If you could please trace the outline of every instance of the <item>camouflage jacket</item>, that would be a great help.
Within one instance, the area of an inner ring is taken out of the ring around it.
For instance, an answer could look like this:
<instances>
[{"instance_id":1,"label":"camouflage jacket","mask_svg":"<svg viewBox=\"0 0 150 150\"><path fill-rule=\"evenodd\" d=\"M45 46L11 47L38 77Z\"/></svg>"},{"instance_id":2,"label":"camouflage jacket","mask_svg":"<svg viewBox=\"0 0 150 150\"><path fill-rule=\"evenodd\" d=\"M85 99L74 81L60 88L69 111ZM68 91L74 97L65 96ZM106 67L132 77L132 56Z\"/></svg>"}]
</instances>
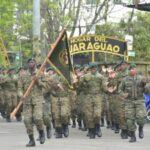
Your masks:
<instances>
[{"instance_id":1,"label":"camouflage jacket","mask_svg":"<svg viewBox=\"0 0 150 150\"><path fill-rule=\"evenodd\" d=\"M35 82L30 92L25 101L26 104L31 104L42 103L44 102L42 88L43 86L44 88L45 84L42 80L42 76L38 76L40 77L37 77ZM19 97L23 96L23 94L28 88L30 84L35 76L35 73L31 74L28 70L23 76L19 78L18 85L18 95Z\"/></svg>"},{"instance_id":2,"label":"camouflage jacket","mask_svg":"<svg viewBox=\"0 0 150 150\"><path fill-rule=\"evenodd\" d=\"M124 78L119 86L119 91L121 94L126 93L128 93L128 95L127 99L134 99L134 100L143 98L144 88L142 81L142 77L138 75L137 75L133 77L129 76L127 76Z\"/></svg>"},{"instance_id":3,"label":"camouflage jacket","mask_svg":"<svg viewBox=\"0 0 150 150\"><path fill-rule=\"evenodd\" d=\"M80 81L80 85L78 86L82 86L79 88L84 89L84 93L89 94L96 94L100 93L99 94L103 92L101 91L106 91L107 87L107 83L106 80L103 75L102 75L97 72L95 74L89 73L86 74L82 76L81 80Z\"/></svg>"}]
</instances>

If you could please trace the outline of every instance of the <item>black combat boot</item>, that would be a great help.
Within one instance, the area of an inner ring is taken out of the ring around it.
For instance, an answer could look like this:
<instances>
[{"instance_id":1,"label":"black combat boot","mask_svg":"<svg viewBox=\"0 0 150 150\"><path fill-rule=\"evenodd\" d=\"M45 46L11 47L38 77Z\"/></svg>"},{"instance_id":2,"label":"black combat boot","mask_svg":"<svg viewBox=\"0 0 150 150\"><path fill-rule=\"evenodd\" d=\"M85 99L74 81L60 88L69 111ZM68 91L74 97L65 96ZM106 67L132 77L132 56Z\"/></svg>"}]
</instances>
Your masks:
<instances>
[{"instance_id":1,"label":"black combat boot","mask_svg":"<svg viewBox=\"0 0 150 150\"><path fill-rule=\"evenodd\" d=\"M39 130L39 138L40 144L44 144L45 142L45 135L44 130Z\"/></svg>"},{"instance_id":2,"label":"black combat boot","mask_svg":"<svg viewBox=\"0 0 150 150\"><path fill-rule=\"evenodd\" d=\"M95 128L90 128L89 131L89 138L91 139L95 139Z\"/></svg>"},{"instance_id":3,"label":"black combat boot","mask_svg":"<svg viewBox=\"0 0 150 150\"><path fill-rule=\"evenodd\" d=\"M107 120L107 129L110 129L111 128L110 121Z\"/></svg>"},{"instance_id":4,"label":"black combat boot","mask_svg":"<svg viewBox=\"0 0 150 150\"><path fill-rule=\"evenodd\" d=\"M95 129L95 134L99 137L103 136L102 135L101 128L100 129L100 124L96 124Z\"/></svg>"},{"instance_id":5,"label":"black combat boot","mask_svg":"<svg viewBox=\"0 0 150 150\"><path fill-rule=\"evenodd\" d=\"M34 147L35 145L35 141L33 135L29 135L29 143L25 145L27 146L25 147Z\"/></svg>"},{"instance_id":6,"label":"black combat boot","mask_svg":"<svg viewBox=\"0 0 150 150\"><path fill-rule=\"evenodd\" d=\"M64 135L64 137L68 137L69 135L69 130L68 125L63 125L63 131L62 131Z\"/></svg>"},{"instance_id":7,"label":"black combat boot","mask_svg":"<svg viewBox=\"0 0 150 150\"><path fill-rule=\"evenodd\" d=\"M79 120L78 122L79 130L83 129L82 128L82 122Z\"/></svg>"},{"instance_id":8,"label":"black combat boot","mask_svg":"<svg viewBox=\"0 0 150 150\"><path fill-rule=\"evenodd\" d=\"M131 143L136 142L135 132L134 131L130 131L131 137L132 138L128 141Z\"/></svg>"},{"instance_id":9,"label":"black combat boot","mask_svg":"<svg viewBox=\"0 0 150 150\"><path fill-rule=\"evenodd\" d=\"M114 131L115 133L119 133L119 124L117 122L115 125Z\"/></svg>"},{"instance_id":10,"label":"black combat boot","mask_svg":"<svg viewBox=\"0 0 150 150\"><path fill-rule=\"evenodd\" d=\"M47 134L47 138L50 139L52 137L51 128L52 127L46 127Z\"/></svg>"},{"instance_id":11,"label":"black combat boot","mask_svg":"<svg viewBox=\"0 0 150 150\"><path fill-rule=\"evenodd\" d=\"M124 129L122 129L121 132L121 138L124 139L128 139L128 130Z\"/></svg>"},{"instance_id":12,"label":"black combat boot","mask_svg":"<svg viewBox=\"0 0 150 150\"><path fill-rule=\"evenodd\" d=\"M55 135L56 138L62 138L62 128L58 128L60 127L56 128Z\"/></svg>"},{"instance_id":13,"label":"black combat boot","mask_svg":"<svg viewBox=\"0 0 150 150\"><path fill-rule=\"evenodd\" d=\"M77 121L73 120L72 128L76 128L76 122Z\"/></svg>"},{"instance_id":14,"label":"black combat boot","mask_svg":"<svg viewBox=\"0 0 150 150\"><path fill-rule=\"evenodd\" d=\"M101 122L100 126L103 127L104 127L104 118L101 118Z\"/></svg>"},{"instance_id":15,"label":"black combat boot","mask_svg":"<svg viewBox=\"0 0 150 150\"><path fill-rule=\"evenodd\" d=\"M144 138L143 126L139 126L139 138L142 139Z\"/></svg>"}]
</instances>

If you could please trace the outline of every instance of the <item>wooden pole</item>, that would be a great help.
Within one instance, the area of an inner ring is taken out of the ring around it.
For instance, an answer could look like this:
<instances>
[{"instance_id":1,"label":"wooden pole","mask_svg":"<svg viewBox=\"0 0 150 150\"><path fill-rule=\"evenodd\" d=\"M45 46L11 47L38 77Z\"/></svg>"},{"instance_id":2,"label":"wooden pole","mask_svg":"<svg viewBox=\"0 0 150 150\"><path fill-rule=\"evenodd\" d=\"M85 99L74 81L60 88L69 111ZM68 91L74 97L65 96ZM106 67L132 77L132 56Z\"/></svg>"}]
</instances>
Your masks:
<instances>
[{"instance_id":1,"label":"wooden pole","mask_svg":"<svg viewBox=\"0 0 150 150\"><path fill-rule=\"evenodd\" d=\"M15 109L14 109L10 115L11 118L15 118L15 116L18 111L23 103L24 102L25 102L27 96L29 95L32 88L36 80L36 77L38 77L41 71L45 65L47 61L48 58L49 60L49 58L59 42L64 34L65 30L62 30L62 31L59 36L56 40L53 46L49 52L43 63L37 73L35 77L31 82L29 85L29 86L25 92L23 96L20 100L18 104Z\"/></svg>"}]
</instances>

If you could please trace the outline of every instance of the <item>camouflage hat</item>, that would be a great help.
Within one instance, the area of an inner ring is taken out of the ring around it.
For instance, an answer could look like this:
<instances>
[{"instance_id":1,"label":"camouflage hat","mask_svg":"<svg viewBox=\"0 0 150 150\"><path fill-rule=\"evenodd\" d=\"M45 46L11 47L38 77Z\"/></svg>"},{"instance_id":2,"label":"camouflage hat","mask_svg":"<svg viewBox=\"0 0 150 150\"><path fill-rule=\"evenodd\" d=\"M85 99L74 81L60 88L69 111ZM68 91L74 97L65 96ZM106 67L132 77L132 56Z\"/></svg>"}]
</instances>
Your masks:
<instances>
[{"instance_id":1,"label":"camouflage hat","mask_svg":"<svg viewBox=\"0 0 150 150\"><path fill-rule=\"evenodd\" d=\"M136 68L136 64L132 63L129 65L129 70L133 68Z\"/></svg>"},{"instance_id":2,"label":"camouflage hat","mask_svg":"<svg viewBox=\"0 0 150 150\"><path fill-rule=\"evenodd\" d=\"M37 61L33 58L29 58L27 61L27 63L31 62L31 61L35 62Z\"/></svg>"}]
</instances>

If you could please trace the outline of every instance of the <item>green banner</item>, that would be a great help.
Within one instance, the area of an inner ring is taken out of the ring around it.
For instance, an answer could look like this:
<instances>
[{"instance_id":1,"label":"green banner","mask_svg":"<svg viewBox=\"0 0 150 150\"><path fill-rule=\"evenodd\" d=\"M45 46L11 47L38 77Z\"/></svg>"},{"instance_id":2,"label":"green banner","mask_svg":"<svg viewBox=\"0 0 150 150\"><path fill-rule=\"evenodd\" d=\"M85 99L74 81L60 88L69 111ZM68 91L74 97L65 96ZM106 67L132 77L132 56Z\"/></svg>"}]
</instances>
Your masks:
<instances>
[{"instance_id":1,"label":"green banner","mask_svg":"<svg viewBox=\"0 0 150 150\"><path fill-rule=\"evenodd\" d=\"M67 36L66 32L63 33L65 34L63 34L61 39L58 42L55 48L51 54L49 59L50 63L55 69L58 73L64 77L69 84L70 86L71 84L70 72L72 72L72 67L71 63L69 50Z\"/></svg>"}]
</instances>

